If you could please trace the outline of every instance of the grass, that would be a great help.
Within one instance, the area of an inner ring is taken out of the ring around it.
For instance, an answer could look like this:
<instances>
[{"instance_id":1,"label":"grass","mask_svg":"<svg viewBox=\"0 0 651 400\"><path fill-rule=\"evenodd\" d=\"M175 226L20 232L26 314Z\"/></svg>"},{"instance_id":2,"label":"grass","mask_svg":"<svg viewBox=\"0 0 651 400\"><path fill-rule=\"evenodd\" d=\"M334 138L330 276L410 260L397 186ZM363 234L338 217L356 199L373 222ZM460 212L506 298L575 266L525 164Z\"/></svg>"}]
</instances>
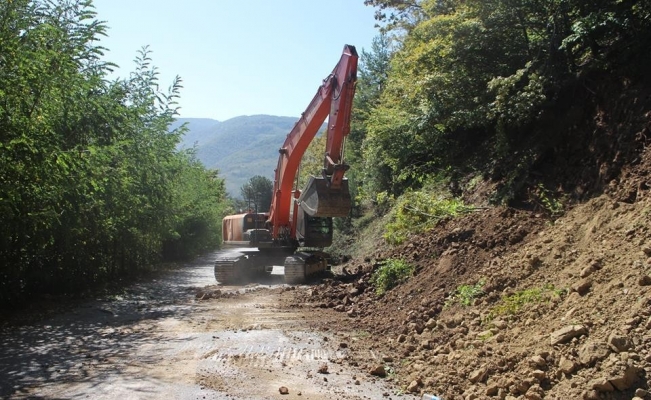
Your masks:
<instances>
[{"instance_id":1,"label":"grass","mask_svg":"<svg viewBox=\"0 0 651 400\"><path fill-rule=\"evenodd\" d=\"M540 288L532 288L519 291L513 294L502 297L498 305L492 308L487 317L487 322L498 316L507 315L512 315L516 314L525 306L529 304L535 304L548 301L553 297L561 297L566 293L566 289L559 289L550 284L548 284Z\"/></svg>"}]
</instances>

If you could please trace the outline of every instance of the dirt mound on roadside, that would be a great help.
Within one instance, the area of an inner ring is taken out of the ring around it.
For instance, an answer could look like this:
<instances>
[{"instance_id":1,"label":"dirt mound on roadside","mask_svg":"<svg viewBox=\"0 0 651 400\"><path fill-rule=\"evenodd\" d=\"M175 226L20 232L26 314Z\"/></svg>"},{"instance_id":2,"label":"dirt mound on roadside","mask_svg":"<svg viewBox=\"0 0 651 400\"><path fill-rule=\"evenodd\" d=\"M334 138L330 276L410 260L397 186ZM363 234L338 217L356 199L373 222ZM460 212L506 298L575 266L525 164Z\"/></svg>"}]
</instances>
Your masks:
<instances>
[{"instance_id":1,"label":"dirt mound on roadside","mask_svg":"<svg viewBox=\"0 0 651 400\"><path fill-rule=\"evenodd\" d=\"M417 394L425 392L451 399L651 399L651 149L650 96L634 103L638 122L617 123L617 112L621 114L626 107L613 99L611 106L596 109L593 120L595 140L612 139L612 152L604 142L599 147L566 145L588 156L585 163L565 170L566 180L581 199L557 219L549 219L544 213L502 207L488 208L457 219L444 221L434 229L398 247L379 249L363 261L354 259L341 267L334 279L328 279L317 285L283 292L284 302L322 315L316 329L335 331L349 354L348 362L370 371L384 370L387 379L395 380L405 391ZM416 267L414 277L379 297L370 282L372 274L387 259L403 259Z\"/></svg>"},{"instance_id":2,"label":"dirt mound on roadside","mask_svg":"<svg viewBox=\"0 0 651 400\"><path fill-rule=\"evenodd\" d=\"M387 364L399 384L416 392L425 391L443 395L445 399L523 396L528 399L545 398L631 398L636 394L645 399L651 368L651 238L649 197L633 204L621 203L602 196L576 208L552 223L535 214L503 208L493 209L442 224L439 228L399 248L378 253L377 260L365 263L349 263L343 268L348 274L312 287L288 292L296 306L313 308L319 312L340 311L343 318L334 325L332 318L325 315L320 328L352 332L354 344L350 362L369 368L378 361L369 357L370 352L381 353L393 361ZM417 266L417 273L409 281L379 297L375 294L369 280L378 260L389 258L404 258ZM465 295L458 290L465 285L480 289Z\"/></svg>"}]
</instances>

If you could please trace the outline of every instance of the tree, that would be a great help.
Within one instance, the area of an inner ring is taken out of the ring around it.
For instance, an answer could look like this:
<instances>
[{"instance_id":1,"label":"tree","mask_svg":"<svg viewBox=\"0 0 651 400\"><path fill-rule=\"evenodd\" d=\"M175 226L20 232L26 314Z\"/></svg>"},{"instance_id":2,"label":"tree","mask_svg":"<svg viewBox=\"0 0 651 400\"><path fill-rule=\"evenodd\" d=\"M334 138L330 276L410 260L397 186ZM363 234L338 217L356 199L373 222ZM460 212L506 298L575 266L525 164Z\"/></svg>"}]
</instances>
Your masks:
<instances>
[{"instance_id":1,"label":"tree","mask_svg":"<svg viewBox=\"0 0 651 400\"><path fill-rule=\"evenodd\" d=\"M376 8L374 17L378 22L375 26L380 28L383 33L394 30L409 30L418 23L423 16L423 9L422 5L423 1L419 0L364 0L364 4ZM379 25L384 23L384 26Z\"/></svg>"},{"instance_id":2,"label":"tree","mask_svg":"<svg viewBox=\"0 0 651 400\"><path fill-rule=\"evenodd\" d=\"M361 150L363 141L366 136L366 123L373 109L377 105L389 74L389 68L392 51L390 38L385 34L380 34L373 39L370 51L362 49L360 57L356 90L351 121L351 129L347 141L348 145L346 149L351 165L361 159Z\"/></svg>"},{"instance_id":3,"label":"tree","mask_svg":"<svg viewBox=\"0 0 651 400\"><path fill-rule=\"evenodd\" d=\"M181 78L175 79L168 91L159 91L158 72L151 62L150 53L146 47L137 55L135 71L126 79L107 80L111 64L100 61L103 48L97 44L107 27L96 19L90 0L13 0L0 2L0 114L0 304L10 302L32 293L64 293L83 290L97 282L138 272L161 260L172 243L183 244L182 254L189 255L217 245L225 195L222 180L213 172L207 171L187 154L177 152L176 147L185 128L169 131L168 127L175 117L181 88Z\"/></svg>"},{"instance_id":4,"label":"tree","mask_svg":"<svg viewBox=\"0 0 651 400\"><path fill-rule=\"evenodd\" d=\"M270 179L259 175L255 175L251 179L240 188L240 192L243 199L250 209L256 212L265 212L269 211L271 205L273 189L273 184Z\"/></svg>"},{"instance_id":5,"label":"tree","mask_svg":"<svg viewBox=\"0 0 651 400\"><path fill-rule=\"evenodd\" d=\"M474 151L475 160L509 157L517 143L527 139L537 120L567 86L597 71L609 72L622 67L643 77L649 52L641 50L651 44L651 7L645 2L622 0L601 0L593 2L574 0L531 1L499 0L366 0L366 4L376 7L379 20L386 22L385 30L395 30L401 34L394 37L396 51L392 54L389 71L379 98L356 132L364 134L362 157L365 163L365 185L371 194L387 191L394 195L421 184L432 174L447 174L460 168L483 169L480 165L472 166L466 162Z\"/></svg>"}]
</instances>

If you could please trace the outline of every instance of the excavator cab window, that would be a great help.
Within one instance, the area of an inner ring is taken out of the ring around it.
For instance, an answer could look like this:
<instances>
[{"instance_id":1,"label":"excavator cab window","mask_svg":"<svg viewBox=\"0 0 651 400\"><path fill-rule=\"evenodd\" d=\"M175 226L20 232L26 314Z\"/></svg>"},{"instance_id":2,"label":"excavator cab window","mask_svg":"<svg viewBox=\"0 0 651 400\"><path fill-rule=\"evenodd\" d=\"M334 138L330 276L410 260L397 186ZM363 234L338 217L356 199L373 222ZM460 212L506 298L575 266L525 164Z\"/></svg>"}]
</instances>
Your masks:
<instances>
[{"instance_id":1,"label":"excavator cab window","mask_svg":"<svg viewBox=\"0 0 651 400\"><path fill-rule=\"evenodd\" d=\"M333 225L331 217L311 217L304 214L303 225L298 227L301 228L299 233L301 237L303 246L308 247L327 247L331 245L333 233Z\"/></svg>"},{"instance_id":2,"label":"excavator cab window","mask_svg":"<svg viewBox=\"0 0 651 400\"><path fill-rule=\"evenodd\" d=\"M315 234L330 235L332 232L332 218L314 217L307 217L308 232Z\"/></svg>"},{"instance_id":3,"label":"excavator cab window","mask_svg":"<svg viewBox=\"0 0 651 400\"><path fill-rule=\"evenodd\" d=\"M256 213L245 214L244 218L243 231L246 231L252 229L259 229L265 227L266 215L261 213L255 214Z\"/></svg>"}]
</instances>

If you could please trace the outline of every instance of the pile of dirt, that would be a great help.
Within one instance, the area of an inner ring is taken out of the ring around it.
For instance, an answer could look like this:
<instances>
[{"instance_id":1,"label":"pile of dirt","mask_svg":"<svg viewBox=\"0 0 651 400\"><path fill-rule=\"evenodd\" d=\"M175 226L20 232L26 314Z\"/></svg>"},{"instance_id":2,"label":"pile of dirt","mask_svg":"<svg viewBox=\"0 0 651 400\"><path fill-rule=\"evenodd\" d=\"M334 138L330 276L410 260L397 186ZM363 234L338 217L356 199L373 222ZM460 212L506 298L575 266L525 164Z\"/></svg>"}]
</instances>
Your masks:
<instances>
[{"instance_id":1,"label":"pile of dirt","mask_svg":"<svg viewBox=\"0 0 651 400\"><path fill-rule=\"evenodd\" d=\"M539 216L525 212L499 208L445 223L438 229L400 248L378 254L378 259L401 257L418 265L417 272L408 282L378 297L368 281L377 261L347 264L343 270L355 272L315 286L286 292L295 306L311 308L324 314L318 329L329 330L334 326L354 337L350 362L371 369L379 361L368 356L373 351L392 361L386 365L400 385L414 392L426 391L440 394L447 399L471 399L488 397L537 399L542 398L648 398L648 378L651 374L651 230L649 226L651 203L649 197L634 204L621 203L603 196L577 207L552 224ZM464 285L481 288L463 306L458 289ZM343 321L333 314L339 311L348 315Z\"/></svg>"},{"instance_id":2,"label":"pile of dirt","mask_svg":"<svg viewBox=\"0 0 651 400\"><path fill-rule=\"evenodd\" d=\"M626 133L636 151L627 155L623 166L615 153L608 171L602 191L576 204L555 220L541 212L496 206L460 218L444 221L431 231L411 239L400 247L380 249L363 260L348 261L333 278L312 286L285 291L281 297L287 305L321 315L314 328L337 333L348 352L347 361L377 375L383 375L411 393L434 393L448 400L457 399L651 399L651 176L649 117L643 128ZM387 259L404 259L417 268L413 278L379 297L370 281L373 273ZM598 114L600 124L605 117L603 112ZM612 135L621 142L623 135Z\"/></svg>"}]
</instances>

